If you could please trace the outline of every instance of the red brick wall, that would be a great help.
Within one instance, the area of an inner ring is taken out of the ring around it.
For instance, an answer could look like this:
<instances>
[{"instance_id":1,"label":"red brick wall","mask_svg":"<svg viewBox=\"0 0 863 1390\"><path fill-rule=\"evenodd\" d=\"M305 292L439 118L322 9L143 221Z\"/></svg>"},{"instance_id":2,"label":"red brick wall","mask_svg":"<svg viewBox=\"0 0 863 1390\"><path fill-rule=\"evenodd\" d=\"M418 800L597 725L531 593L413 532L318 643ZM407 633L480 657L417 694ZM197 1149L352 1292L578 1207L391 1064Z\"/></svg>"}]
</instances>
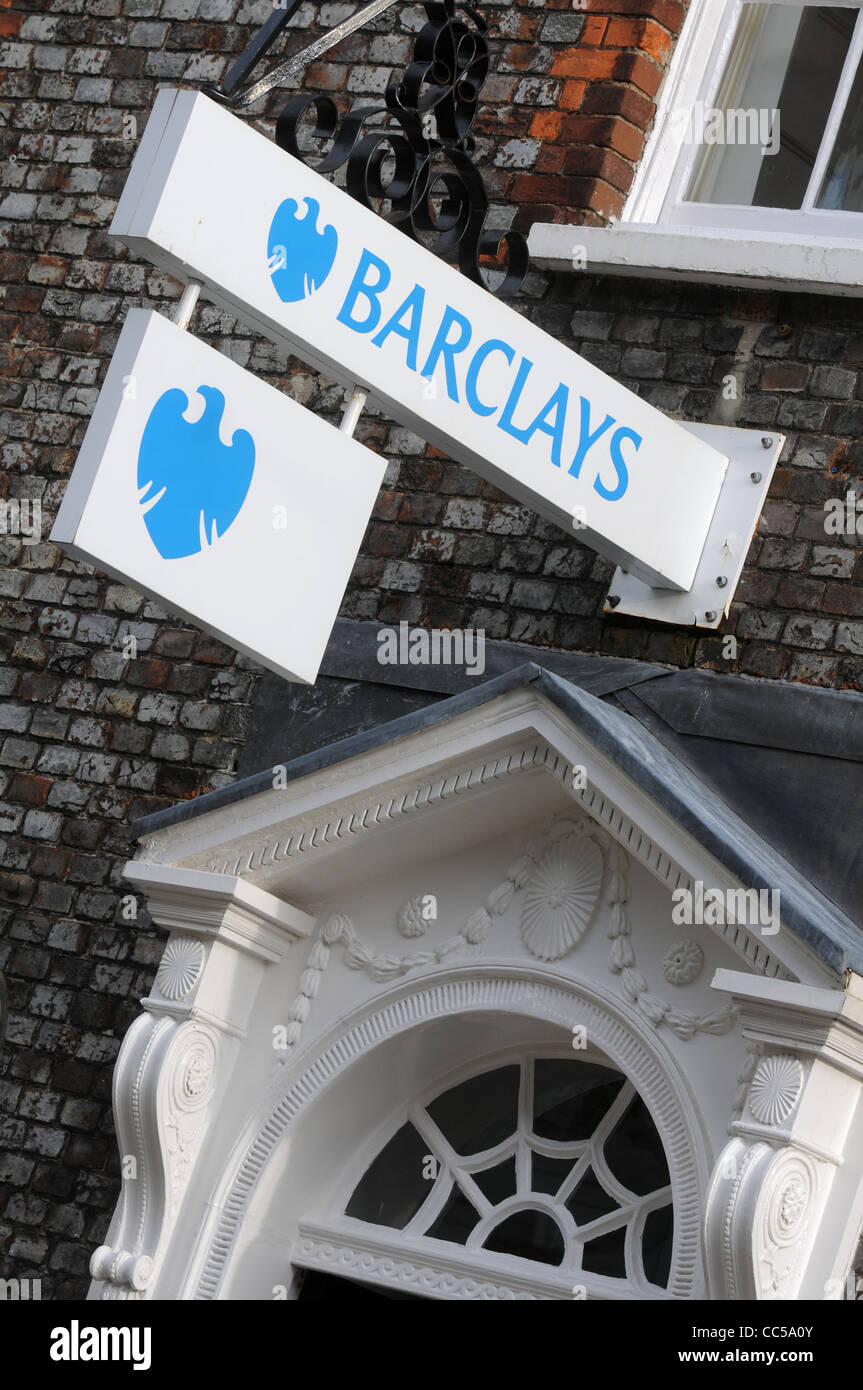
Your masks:
<instances>
[{"instance_id":1,"label":"red brick wall","mask_svg":"<svg viewBox=\"0 0 863 1390\"><path fill-rule=\"evenodd\" d=\"M519 225L528 225L535 221L560 221L599 225L621 214L655 111L655 101L675 39L683 24L686 6L677 0L583 0L575 8L575 16L584 15L584 25L576 43L553 53L548 71L560 84L555 110L535 112L530 121L529 133L543 142L532 170L516 176L506 194L519 206Z\"/></svg>"}]
</instances>

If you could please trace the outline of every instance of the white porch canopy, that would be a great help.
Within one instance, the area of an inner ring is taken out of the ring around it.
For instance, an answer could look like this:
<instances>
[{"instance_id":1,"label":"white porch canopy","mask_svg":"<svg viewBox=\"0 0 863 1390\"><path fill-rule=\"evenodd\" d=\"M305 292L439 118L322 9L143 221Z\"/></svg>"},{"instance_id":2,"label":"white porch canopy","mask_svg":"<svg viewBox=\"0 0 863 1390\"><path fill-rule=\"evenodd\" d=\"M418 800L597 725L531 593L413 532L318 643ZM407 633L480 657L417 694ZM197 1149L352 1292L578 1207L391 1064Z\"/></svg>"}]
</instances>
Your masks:
<instances>
[{"instance_id":1,"label":"white porch canopy","mask_svg":"<svg viewBox=\"0 0 863 1390\"><path fill-rule=\"evenodd\" d=\"M170 933L154 987L120 1052L113 1093L125 1182L108 1238L92 1259L93 1298L262 1299L301 1297L301 1270L322 1270L402 1295L449 1299L800 1299L841 1297L863 1218L863 948L858 930L632 719L566 682L530 665L466 694L148 819L127 878L145 893L152 918ZM514 1086L510 1129L482 1128L484 1097ZM656 1134L653 1188L624 1148L646 1155ZM377 1205L367 1195L391 1154L393 1179ZM392 1184L401 1184L397 1213L386 1209ZM758 915L768 893L777 914ZM480 1138L457 1137L470 1120Z\"/></svg>"}]
</instances>

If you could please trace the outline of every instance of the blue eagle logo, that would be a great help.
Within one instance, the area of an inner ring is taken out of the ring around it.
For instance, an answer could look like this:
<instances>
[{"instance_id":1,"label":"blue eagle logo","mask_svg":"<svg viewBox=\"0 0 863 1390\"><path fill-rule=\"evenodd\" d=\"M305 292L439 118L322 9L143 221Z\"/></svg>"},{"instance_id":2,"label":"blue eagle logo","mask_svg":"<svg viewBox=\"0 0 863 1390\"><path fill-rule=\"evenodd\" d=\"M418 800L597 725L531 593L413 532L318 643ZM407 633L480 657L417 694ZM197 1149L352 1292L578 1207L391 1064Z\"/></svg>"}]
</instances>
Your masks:
<instances>
[{"instance_id":1,"label":"blue eagle logo","mask_svg":"<svg viewBox=\"0 0 863 1390\"><path fill-rule=\"evenodd\" d=\"M328 223L320 232L317 225L320 206L316 199L308 197L303 199L307 211L300 216L297 202L292 197L283 201L274 214L268 237L268 268L276 292L283 302L297 302L303 300L323 284L332 269L338 246L338 236L334 227Z\"/></svg>"},{"instance_id":2,"label":"blue eagle logo","mask_svg":"<svg viewBox=\"0 0 863 1390\"><path fill-rule=\"evenodd\" d=\"M241 428L234 432L230 446L222 441L219 432L226 399L218 388L204 385L196 388L206 405L200 419L191 423L183 418L190 400L184 391L175 387L164 392L153 406L144 429L138 453L137 484L145 524L158 553L165 559L184 558L200 552L225 534L237 517L249 492L255 465L255 444L250 434Z\"/></svg>"}]
</instances>

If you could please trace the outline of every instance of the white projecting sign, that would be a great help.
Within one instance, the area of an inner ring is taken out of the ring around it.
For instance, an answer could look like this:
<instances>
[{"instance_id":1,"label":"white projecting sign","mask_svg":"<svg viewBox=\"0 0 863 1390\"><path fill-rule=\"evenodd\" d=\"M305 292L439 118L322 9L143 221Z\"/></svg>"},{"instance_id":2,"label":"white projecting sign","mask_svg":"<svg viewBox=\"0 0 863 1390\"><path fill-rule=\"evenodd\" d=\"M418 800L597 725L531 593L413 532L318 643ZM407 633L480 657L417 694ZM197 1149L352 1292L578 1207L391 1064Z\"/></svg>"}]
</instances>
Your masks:
<instances>
[{"instance_id":1,"label":"white projecting sign","mask_svg":"<svg viewBox=\"0 0 863 1390\"><path fill-rule=\"evenodd\" d=\"M290 679L313 683L385 471L386 461L153 311L130 310L51 535L70 552L161 600L217 636Z\"/></svg>"},{"instance_id":2,"label":"white projecting sign","mask_svg":"<svg viewBox=\"0 0 863 1390\"><path fill-rule=\"evenodd\" d=\"M450 455L563 527L584 521L578 537L651 586L690 590L725 476L728 459L411 240L207 97L188 91L162 90L158 95L110 232L178 278L204 281L204 293L279 344L344 384L366 387L392 416ZM310 455L302 486L314 476Z\"/></svg>"}]
</instances>

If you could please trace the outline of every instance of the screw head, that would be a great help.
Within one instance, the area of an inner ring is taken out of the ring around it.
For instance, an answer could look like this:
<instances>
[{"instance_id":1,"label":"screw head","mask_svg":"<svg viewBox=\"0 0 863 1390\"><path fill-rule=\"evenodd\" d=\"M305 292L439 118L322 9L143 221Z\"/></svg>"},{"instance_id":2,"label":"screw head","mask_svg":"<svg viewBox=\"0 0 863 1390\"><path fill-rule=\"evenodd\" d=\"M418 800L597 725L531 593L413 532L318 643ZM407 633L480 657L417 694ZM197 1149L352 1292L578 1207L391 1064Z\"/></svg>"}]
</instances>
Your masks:
<instances>
[{"instance_id":1,"label":"screw head","mask_svg":"<svg viewBox=\"0 0 863 1390\"><path fill-rule=\"evenodd\" d=\"M722 588L726 587L728 583L728 578L724 575L720 575L716 577L715 583L717 587Z\"/></svg>"},{"instance_id":2,"label":"screw head","mask_svg":"<svg viewBox=\"0 0 863 1390\"><path fill-rule=\"evenodd\" d=\"M615 595L609 595L606 601L608 606L612 608L616 608L619 604L621 600L619 596Z\"/></svg>"},{"instance_id":3,"label":"screw head","mask_svg":"<svg viewBox=\"0 0 863 1390\"><path fill-rule=\"evenodd\" d=\"M707 610L704 615L706 621L711 622L715 621L717 615L715 610Z\"/></svg>"},{"instance_id":4,"label":"screw head","mask_svg":"<svg viewBox=\"0 0 863 1390\"><path fill-rule=\"evenodd\" d=\"M762 474L759 472L751 472L750 475L750 479L753 484L757 484L761 482L762 478Z\"/></svg>"},{"instance_id":5,"label":"screw head","mask_svg":"<svg viewBox=\"0 0 863 1390\"><path fill-rule=\"evenodd\" d=\"M772 446L773 442L772 438L764 436L761 440L761 444L764 449L768 449Z\"/></svg>"}]
</instances>

